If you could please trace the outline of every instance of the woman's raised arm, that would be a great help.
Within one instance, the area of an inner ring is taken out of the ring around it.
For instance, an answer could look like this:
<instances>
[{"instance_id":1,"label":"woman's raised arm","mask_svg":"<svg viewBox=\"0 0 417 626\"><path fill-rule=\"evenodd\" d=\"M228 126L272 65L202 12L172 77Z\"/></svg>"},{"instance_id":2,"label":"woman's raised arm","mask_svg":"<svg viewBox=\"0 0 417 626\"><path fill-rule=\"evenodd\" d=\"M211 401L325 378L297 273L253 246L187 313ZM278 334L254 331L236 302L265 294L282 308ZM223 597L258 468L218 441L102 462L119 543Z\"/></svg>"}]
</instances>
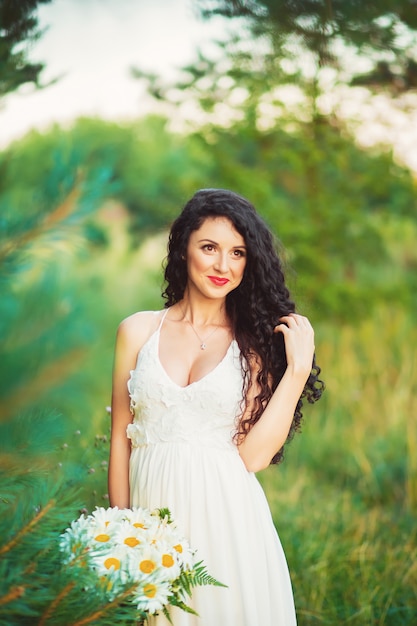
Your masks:
<instances>
[{"instance_id":1,"label":"woman's raised arm","mask_svg":"<svg viewBox=\"0 0 417 626\"><path fill-rule=\"evenodd\" d=\"M314 352L314 332L308 319L300 315L291 314L280 319L281 323L274 330L283 334L287 359L287 369L272 396L261 417L254 425L239 445L239 452L248 470L256 472L267 467L273 457L283 446L287 438L298 401L303 391L306 382L311 372ZM250 396L247 410L251 409ZM255 390L249 395L255 396ZM251 377L256 380L256 375Z\"/></svg>"}]
</instances>

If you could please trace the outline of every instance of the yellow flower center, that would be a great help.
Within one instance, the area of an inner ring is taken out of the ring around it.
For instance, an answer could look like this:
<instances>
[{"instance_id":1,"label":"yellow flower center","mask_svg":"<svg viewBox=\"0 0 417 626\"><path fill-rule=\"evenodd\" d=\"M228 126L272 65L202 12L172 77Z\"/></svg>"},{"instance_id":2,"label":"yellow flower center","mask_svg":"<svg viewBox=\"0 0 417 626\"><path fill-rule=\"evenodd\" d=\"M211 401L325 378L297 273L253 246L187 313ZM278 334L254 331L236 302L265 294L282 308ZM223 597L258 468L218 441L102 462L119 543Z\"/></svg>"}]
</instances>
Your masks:
<instances>
[{"instance_id":1,"label":"yellow flower center","mask_svg":"<svg viewBox=\"0 0 417 626\"><path fill-rule=\"evenodd\" d=\"M101 542L107 542L110 540L110 536L106 534L100 534L95 537L95 539L96 541Z\"/></svg>"},{"instance_id":2,"label":"yellow flower center","mask_svg":"<svg viewBox=\"0 0 417 626\"><path fill-rule=\"evenodd\" d=\"M137 522L132 525L136 528L145 528L145 525L142 523Z\"/></svg>"},{"instance_id":3,"label":"yellow flower center","mask_svg":"<svg viewBox=\"0 0 417 626\"><path fill-rule=\"evenodd\" d=\"M140 562L139 567L139 568L143 573L148 574L152 573L156 567L156 566L154 562L150 560L144 560Z\"/></svg>"},{"instance_id":4,"label":"yellow flower center","mask_svg":"<svg viewBox=\"0 0 417 626\"><path fill-rule=\"evenodd\" d=\"M157 592L157 588L156 585L149 583L143 587L143 591L146 596L150 598L156 597L155 596Z\"/></svg>"},{"instance_id":5,"label":"yellow flower center","mask_svg":"<svg viewBox=\"0 0 417 626\"><path fill-rule=\"evenodd\" d=\"M120 560L114 557L108 557L104 562L104 567L105 565L106 569L110 569L112 566L116 570L120 569Z\"/></svg>"},{"instance_id":6,"label":"yellow flower center","mask_svg":"<svg viewBox=\"0 0 417 626\"><path fill-rule=\"evenodd\" d=\"M178 544L174 546L174 548L178 553L182 553L183 552L183 548L181 544Z\"/></svg>"},{"instance_id":7,"label":"yellow flower center","mask_svg":"<svg viewBox=\"0 0 417 626\"><path fill-rule=\"evenodd\" d=\"M137 538L133 537L127 537L126 539L125 537L124 543L130 547L136 547L140 542Z\"/></svg>"},{"instance_id":8,"label":"yellow flower center","mask_svg":"<svg viewBox=\"0 0 417 626\"><path fill-rule=\"evenodd\" d=\"M162 565L165 567L171 567L173 566L175 562L171 555L169 554L163 554L162 557Z\"/></svg>"}]
</instances>

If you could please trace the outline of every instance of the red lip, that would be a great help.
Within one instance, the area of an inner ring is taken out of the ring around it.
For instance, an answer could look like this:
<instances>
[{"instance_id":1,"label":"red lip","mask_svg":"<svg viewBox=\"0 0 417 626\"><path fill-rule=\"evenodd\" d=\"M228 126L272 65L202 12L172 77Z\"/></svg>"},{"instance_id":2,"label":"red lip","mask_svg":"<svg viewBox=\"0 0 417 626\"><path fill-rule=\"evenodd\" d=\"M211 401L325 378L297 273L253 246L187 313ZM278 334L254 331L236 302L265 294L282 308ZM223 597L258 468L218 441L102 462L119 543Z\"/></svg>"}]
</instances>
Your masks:
<instances>
[{"instance_id":1,"label":"red lip","mask_svg":"<svg viewBox=\"0 0 417 626\"><path fill-rule=\"evenodd\" d=\"M208 276L208 277L211 281L213 283L218 286L223 286L229 282L229 279L215 276Z\"/></svg>"}]
</instances>

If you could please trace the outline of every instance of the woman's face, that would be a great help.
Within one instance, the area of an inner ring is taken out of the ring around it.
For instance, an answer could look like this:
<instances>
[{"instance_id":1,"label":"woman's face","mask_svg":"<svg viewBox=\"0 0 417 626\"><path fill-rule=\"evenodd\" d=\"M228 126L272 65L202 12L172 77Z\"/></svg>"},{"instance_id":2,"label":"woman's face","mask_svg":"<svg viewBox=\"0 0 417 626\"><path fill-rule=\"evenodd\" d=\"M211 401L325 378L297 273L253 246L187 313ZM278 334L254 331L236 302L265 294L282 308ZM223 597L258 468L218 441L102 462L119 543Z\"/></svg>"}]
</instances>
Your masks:
<instances>
[{"instance_id":1,"label":"woman's face","mask_svg":"<svg viewBox=\"0 0 417 626\"><path fill-rule=\"evenodd\" d=\"M191 233L187 248L188 289L196 290L206 297L211 298L224 298L241 283L246 265L246 247L244 238L237 232L232 223L227 217L207 217L198 230Z\"/></svg>"}]
</instances>

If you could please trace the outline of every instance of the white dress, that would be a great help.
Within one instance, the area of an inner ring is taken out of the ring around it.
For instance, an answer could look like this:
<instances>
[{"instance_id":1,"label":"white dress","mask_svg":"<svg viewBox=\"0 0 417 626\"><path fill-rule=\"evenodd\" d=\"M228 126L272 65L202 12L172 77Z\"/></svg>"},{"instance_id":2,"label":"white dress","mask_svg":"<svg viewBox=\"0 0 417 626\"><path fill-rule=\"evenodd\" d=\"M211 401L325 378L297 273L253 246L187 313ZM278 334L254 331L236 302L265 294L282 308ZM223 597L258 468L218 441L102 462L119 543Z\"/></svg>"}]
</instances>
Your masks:
<instances>
[{"instance_id":1,"label":"white dress","mask_svg":"<svg viewBox=\"0 0 417 626\"><path fill-rule=\"evenodd\" d=\"M264 493L254 474L247 471L233 440L242 397L242 377L238 344L234 339L221 362L203 378L185 387L178 386L168 375L159 360L159 337L164 315L160 325L141 349L128 385L134 419L127 430L132 446L130 465L130 490L131 506L154 508L168 507L192 547L197 549L198 558L204 560L209 573L229 587L204 586L195 588L189 604L199 613L199 618L175 608L170 612L175 626L294 626L296 622L292 590L287 564ZM161 626L169 623L162 615L150 619L149 624Z\"/></svg>"}]
</instances>

